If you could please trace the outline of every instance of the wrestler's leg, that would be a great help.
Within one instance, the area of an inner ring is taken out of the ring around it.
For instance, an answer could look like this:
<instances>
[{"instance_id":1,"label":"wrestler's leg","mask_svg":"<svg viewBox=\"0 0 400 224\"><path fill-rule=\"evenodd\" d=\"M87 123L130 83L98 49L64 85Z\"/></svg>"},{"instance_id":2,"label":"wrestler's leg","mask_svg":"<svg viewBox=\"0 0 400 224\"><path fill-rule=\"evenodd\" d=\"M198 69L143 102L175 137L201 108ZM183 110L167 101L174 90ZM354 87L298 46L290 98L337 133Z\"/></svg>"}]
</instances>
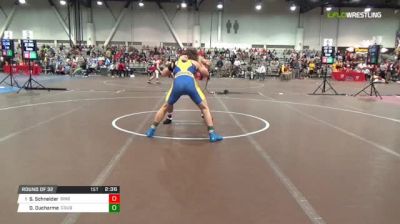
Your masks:
<instances>
[{"instance_id":1,"label":"wrestler's leg","mask_svg":"<svg viewBox=\"0 0 400 224\"><path fill-rule=\"evenodd\" d=\"M159 72L157 69L155 72L156 83L160 83L159 80Z\"/></svg>"},{"instance_id":2,"label":"wrestler's leg","mask_svg":"<svg viewBox=\"0 0 400 224\"><path fill-rule=\"evenodd\" d=\"M150 138L154 136L156 129L159 124L164 118L167 112L167 111L171 111L173 110L173 106L180 97L181 96L181 92L178 88L174 88L173 84L171 88L168 92L166 97L166 101L161 107L155 116L153 123L146 133L146 136Z\"/></svg>"},{"instance_id":3,"label":"wrestler's leg","mask_svg":"<svg viewBox=\"0 0 400 224\"><path fill-rule=\"evenodd\" d=\"M206 122L208 130L209 136L209 141L211 142L215 142L222 141L223 139L223 137L216 133L214 127L213 121L209 107L206 101L202 101L198 106L204 116L205 124Z\"/></svg>"},{"instance_id":4,"label":"wrestler's leg","mask_svg":"<svg viewBox=\"0 0 400 224\"><path fill-rule=\"evenodd\" d=\"M148 83L152 83L151 82L155 77L155 73L153 72L149 74L151 75L148 81Z\"/></svg>"},{"instance_id":5,"label":"wrestler's leg","mask_svg":"<svg viewBox=\"0 0 400 224\"><path fill-rule=\"evenodd\" d=\"M167 116L163 123L164 124L171 124L173 119L172 117L173 115L173 106L172 104L169 108L168 106L167 115Z\"/></svg>"},{"instance_id":6,"label":"wrestler's leg","mask_svg":"<svg viewBox=\"0 0 400 224\"><path fill-rule=\"evenodd\" d=\"M172 105L168 108L167 113L167 117L163 123L164 124L171 124L172 122L173 105L171 104ZM171 95L172 95L172 91L174 86L173 83L170 89L167 93L166 98L166 102L170 101Z\"/></svg>"},{"instance_id":7,"label":"wrestler's leg","mask_svg":"<svg viewBox=\"0 0 400 224\"><path fill-rule=\"evenodd\" d=\"M167 112L167 117L164 121L163 124L171 124L173 119L172 116L173 118L173 106L171 106L171 107ZM204 115L205 114L201 113L201 116L204 120ZM200 88L197 86L199 86L197 82L196 83L196 88ZM205 97L204 95L204 99L205 101Z\"/></svg>"},{"instance_id":8,"label":"wrestler's leg","mask_svg":"<svg viewBox=\"0 0 400 224\"><path fill-rule=\"evenodd\" d=\"M219 135L215 132L214 127L212 116L204 94L200 88L197 83L195 83L195 87L191 89L188 93L188 94L196 105L198 105L199 108L201 112L204 116L204 120L206 124L208 129L209 137L210 142L215 142L223 140L223 137Z\"/></svg>"},{"instance_id":9,"label":"wrestler's leg","mask_svg":"<svg viewBox=\"0 0 400 224\"><path fill-rule=\"evenodd\" d=\"M172 107L172 105L167 104L169 103L164 103L161 107L156 114L153 122L151 126L147 131L146 133L145 133L147 137L151 138L154 136L156 129L161 121L162 121L166 114L168 109Z\"/></svg>"},{"instance_id":10,"label":"wrestler's leg","mask_svg":"<svg viewBox=\"0 0 400 224\"><path fill-rule=\"evenodd\" d=\"M154 119L153 125L157 125L156 126L162 121L166 114L168 110L171 110L172 106L172 105L167 104L169 103L164 103L157 113Z\"/></svg>"},{"instance_id":11,"label":"wrestler's leg","mask_svg":"<svg viewBox=\"0 0 400 224\"><path fill-rule=\"evenodd\" d=\"M204 116L204 120L206 124L208 127L212 127L213 125L213 121L210 110L206 101L205 100L201 102L198 106L201 111L202 115Z\"/></svg>"}]
</instances>

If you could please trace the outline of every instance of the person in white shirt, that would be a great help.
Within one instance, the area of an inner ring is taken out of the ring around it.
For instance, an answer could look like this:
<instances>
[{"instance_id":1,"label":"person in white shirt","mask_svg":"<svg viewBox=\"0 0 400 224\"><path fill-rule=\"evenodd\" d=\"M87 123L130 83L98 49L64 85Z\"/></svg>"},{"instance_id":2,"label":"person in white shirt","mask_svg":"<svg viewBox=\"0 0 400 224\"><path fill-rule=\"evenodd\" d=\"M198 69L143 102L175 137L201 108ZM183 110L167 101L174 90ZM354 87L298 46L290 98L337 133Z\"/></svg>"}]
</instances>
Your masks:
<instances>
[{"instance_id":1,"label":"person in white shirt","mask_svg":"<svg viewBox=\"0 0 400 224\"><path fill-rule=\"evenodd\" d=\"M237 58L234 62L234 66L239 67L240 67L241 63Z\"/></svg>"},{"instance_id":2,"label":"person in white shirt","mask_svg":"<svg viewBox=\"0 0 400 224\"><path fill-rule=\"evenodd\" d=\"M233 78L234 76L238 76L240 71L240 67L241 63L239 59L237 58L236 58L233 64L233 72L231 77Z\"/></svg>"},{"instance_id":3,"label":"person in white shirt","mask_svg":"<svg viewBox=\"0 0 400 224\"><path fill-rule=\"evenodd\" d=\"M366 68L367 67L365 63L363 61L361 64L360 62L357 66L357 70L362 71L363 72Z\"/></svg>"},{"instance_id":4,"label":"person in white shirt","mask_svg":"<svg viewBox=\"0 0 400 224\"><path fill-rule=\"evenodd\" d=\"M388 62L386 61L385 61L381 63L379 67L379 78L380 76L379 80L382 82L388 83L387 77L387 73L389 66Z\"/></svg>"},{"instance_id":5,"label":"person in white shirt","mask_svg":"<svg viewBox=\"0 0 400 224\"><path fill-rule=\"evenodd\" d=\"M260 64L262 65L258 68L257 72L259 73L259 79L261 80L265 80L266 72L266 68L264 64Z\"/></svg>"}]
</instances>

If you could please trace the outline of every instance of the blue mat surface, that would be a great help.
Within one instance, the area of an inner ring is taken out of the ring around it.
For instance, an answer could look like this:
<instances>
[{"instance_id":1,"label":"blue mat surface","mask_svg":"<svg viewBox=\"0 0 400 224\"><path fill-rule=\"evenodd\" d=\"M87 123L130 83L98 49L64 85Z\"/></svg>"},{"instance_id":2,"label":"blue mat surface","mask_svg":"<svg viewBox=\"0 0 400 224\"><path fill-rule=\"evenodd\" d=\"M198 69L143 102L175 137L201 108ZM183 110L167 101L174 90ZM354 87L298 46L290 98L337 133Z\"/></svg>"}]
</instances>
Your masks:
<instances>
[{"instance_id":1,"label":"blue mat surface","mask_svg":"<svg viewBox=\"0 0 400 224\"><path fill-rule=\"evenodd\" d=\"M0 94L4 94L17 92L19 89L17 87L5 86L0 86Z\"/></svg>"}]
</instances>

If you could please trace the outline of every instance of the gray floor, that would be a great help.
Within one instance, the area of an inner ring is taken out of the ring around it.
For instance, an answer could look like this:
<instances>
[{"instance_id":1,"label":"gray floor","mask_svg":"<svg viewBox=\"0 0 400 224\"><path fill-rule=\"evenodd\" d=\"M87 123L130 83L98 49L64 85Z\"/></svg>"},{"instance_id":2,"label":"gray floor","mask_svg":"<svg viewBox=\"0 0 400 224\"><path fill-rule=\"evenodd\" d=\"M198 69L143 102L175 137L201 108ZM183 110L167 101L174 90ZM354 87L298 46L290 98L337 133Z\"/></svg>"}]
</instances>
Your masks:
<instances>
[{"instance_id":1,"label":"gray floor","mask_svg":"<svg viewBox=\"0 0 400 224\"><path fill-rule=\"evenodd\" d=\"M213 144L201 140L185 141L179 140L149 139L120 131L112 126L112 121L124 115L158 109L172 80L164 79L160 85L147 85L143 77L128 79L90 77L88 78L64 78L56 82L47 82L51 87L68 87L68 92L51 92L39 91L0 95L0 184L1 190L0 223L161 223L180 224L275 223L294 224L308 223L375 224L379 223L396 224L400 222L400 174L400 96L400 84L376 85L382 95L393 95L380 100L373 97L329 96L308 96L318 86L320 80L293 80L286 82L269 79L264 82L226 79L211 80L208 88L213 91L230 90L228 95L207 95L212 110L217 112L213 113L217 131L226 136L246 134L263 128L262 118L271 125L266 131ZM96 214L17 214L17 189L20 184L93 185L121 185L121 211L120 215ZM161 125L157 134L161 136L199 138L207 136L198 112L177 111L173 126ZM149 112L120 119L116 124L121 128L142 134L150 124L154 113ZM363 88L366 83L332 82L338 91L349 95ZM189 98L182 98L176 106L175 110L196 110ZM255 118L230 112L248 114Z\"/></svg>"}]
</instances>

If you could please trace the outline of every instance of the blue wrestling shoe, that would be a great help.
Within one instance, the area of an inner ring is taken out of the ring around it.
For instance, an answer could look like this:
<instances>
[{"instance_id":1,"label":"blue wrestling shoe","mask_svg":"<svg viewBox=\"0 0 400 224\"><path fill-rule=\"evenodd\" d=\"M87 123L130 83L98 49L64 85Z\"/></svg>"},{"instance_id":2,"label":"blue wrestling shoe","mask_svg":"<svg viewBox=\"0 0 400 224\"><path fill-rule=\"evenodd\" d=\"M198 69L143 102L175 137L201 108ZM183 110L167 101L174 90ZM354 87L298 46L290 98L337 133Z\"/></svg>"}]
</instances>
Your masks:
<instances>
[{"instance_id":1,"label":"blue wrestling shoe","mask_svg":"<svg viewBox=\"0 0 400 224\"><path fill-rule=\"evenodd\" d=\"M223 139L223 137L219 135L214 131L210 133L209 134L209 141L212 143L216 142L224 140Z\"/></svg>"},{"instance_id":2,"label":"blue wrestling shoe","mask_svg":"<svg viewBox=\"0 0 400 224\"><path fill-rule=\"evenodd\" d=\"M156 130L155 128L150 128L146 131L145 135L149 138L153 138Z\"/></svg>"}]
</instances>

